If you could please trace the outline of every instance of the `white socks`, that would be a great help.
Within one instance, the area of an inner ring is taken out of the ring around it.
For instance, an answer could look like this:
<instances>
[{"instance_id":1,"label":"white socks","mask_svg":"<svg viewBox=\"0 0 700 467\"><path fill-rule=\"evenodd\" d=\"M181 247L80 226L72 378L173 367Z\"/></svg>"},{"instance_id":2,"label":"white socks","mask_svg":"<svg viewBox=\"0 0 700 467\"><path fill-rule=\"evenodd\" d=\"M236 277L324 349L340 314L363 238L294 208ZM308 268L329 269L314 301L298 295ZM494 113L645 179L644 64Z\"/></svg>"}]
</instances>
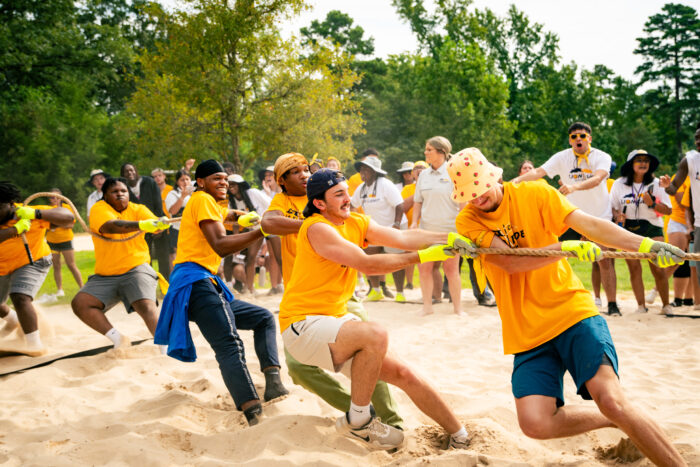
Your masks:
<instances>
[{"instance_id":1,"label":"white socks","mask_svg":"<svg viewBox=\"0 0 700 467\"><path fill-rule=\"evenodd\" d=\"M43 347L43 345L40 336L39 330L34 331L25 335L25 341L28 347L33 348L39 348Z\"/></svg>"},{"instance_id":2,"label":"white socks","mask_svg":"<svg viewBox=\"0 0 700 467\"><path fill-rule=\"evenodd\" d=\"M348 414L348 418L349 424L353 427L360 427L366 424L371 418L370 405L362 406L355 405L351 400L350 408Z\"/></svg>"},{"instance_id":3,"label":"white socks","mask_svg":"<svg viewBox=\"0 0 700 467\"><path fill-rule=\"evenodd\" d=\"M115 348L119 347L121 345L122 341L122 336L116 328L111 329L105 333L105 336L109 338L113 343Z\"/></svg>"},{"instance_id":4,"label":"white socks","mask_svg":"<svg viewBox=\"0 0 700 467\"><path fill-rule=\"evenodd\" d=\"M455 441L464 442L465 442L468 437L468 434L464 426L462 426L459 431L455 432L456 433L451 434L451 436Z\"/></svg>"}]
</instances>

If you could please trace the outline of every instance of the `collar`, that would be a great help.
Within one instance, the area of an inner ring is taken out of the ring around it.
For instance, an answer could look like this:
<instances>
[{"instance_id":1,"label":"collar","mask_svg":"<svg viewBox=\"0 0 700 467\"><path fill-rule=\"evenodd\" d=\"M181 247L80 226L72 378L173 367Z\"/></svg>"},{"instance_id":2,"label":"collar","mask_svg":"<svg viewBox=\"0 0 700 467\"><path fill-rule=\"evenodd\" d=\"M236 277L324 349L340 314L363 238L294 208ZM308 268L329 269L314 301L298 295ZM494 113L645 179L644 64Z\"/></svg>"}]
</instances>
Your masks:
<instances>
[{"instance_id":1,"label":"collar","mask_svg":"<svg viewBox=\"0 0 700 467\"><path fill-rule=\"evenodd\" d=\"M576 157L576 161L577 167L580 166L581 160L582 159L586 160L586 164L590 166L589 160L588 159L588 155L589 157L591 150L591 149L590 145L588 149L584 154L580 154L576 153L576 151L572 149L573 152Z\"/></svg>"}]
</instances>

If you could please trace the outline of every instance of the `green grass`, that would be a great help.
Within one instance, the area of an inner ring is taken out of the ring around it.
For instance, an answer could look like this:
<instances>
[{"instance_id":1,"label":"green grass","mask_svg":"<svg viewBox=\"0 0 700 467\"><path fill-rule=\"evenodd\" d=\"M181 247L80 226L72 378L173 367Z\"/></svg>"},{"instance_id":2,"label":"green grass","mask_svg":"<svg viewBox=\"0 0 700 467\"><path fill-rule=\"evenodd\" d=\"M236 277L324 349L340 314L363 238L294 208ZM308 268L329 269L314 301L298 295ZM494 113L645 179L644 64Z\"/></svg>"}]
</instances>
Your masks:
<instances>
[{"instance_id":1,"label":"green grass","mask_svg":"<svg viewBox=\"0 0 700 467\"><path fill-rule=\"evenodd\" d=\"M63 288L66 295L51 304L69 304L72 299L77 293L79 289L72 274L68 269L65 263L65 259L61 257ZM84 283L88 277L94 273L95 260L93 251L75 251L76 263L81 274ZM53 274L53 269L51 269L48 274L36 298L40 297L43 294L54 294L57 290Z\"/></svg>"}]
</instances>

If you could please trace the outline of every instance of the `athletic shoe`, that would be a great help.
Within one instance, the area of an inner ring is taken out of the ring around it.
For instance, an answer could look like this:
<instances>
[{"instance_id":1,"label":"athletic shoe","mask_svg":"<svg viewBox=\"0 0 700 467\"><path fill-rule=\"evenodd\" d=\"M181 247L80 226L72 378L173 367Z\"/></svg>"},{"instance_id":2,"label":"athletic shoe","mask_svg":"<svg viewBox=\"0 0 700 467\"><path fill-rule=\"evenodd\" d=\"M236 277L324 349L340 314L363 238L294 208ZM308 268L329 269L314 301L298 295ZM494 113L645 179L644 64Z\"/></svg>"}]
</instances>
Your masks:
<instances>
[{"instance_id":1,"label":"athletic shoe","mask_svg":"<svg viewBox=\"0 0 700 467\"><path fill-rule=\"evenodd\" d=\"M43 304L47 304L56 302L58 300L55 294L44 294L35 301L38 303Z\"/></svg>"},{"instance_id":2,"label":"athletic shoe","mask_svg":"<svg viewBox=\"0 0 700 467\"><path fill-rule=\"evenodd\" d=\"M406 301L406 299L403 293L397 292L396 296L395 297L395 301L399 303L405 303Z\"/></svg>"},{"instance_id":3,"label":"athletic shoe","mask_svg":"<svg viewBox=\"0 0 700 467\"><path fill-rule=\"evenodd\" d=\"M381 286L383 294L386 298L394 298L394 294L385 286L387 285L383 285Z\"/></svg>"},{"instance_id":4,"label":"athletic shoe","mask_svg":"<svg viewBox=\"0 0 700 467\"><path fill-rule=\"evenodd\" d=\"M594 301L597 308L602 308L602 301L600 297L595 297Z\"/></svg>"},{"instance_id":5,"label":"athletic shoe","mask_svg":"<svg viewBox=\"0 0 700 467\"><path fill-rule=\"evenodd\" d=\"M495 300L493 296L486 296L481 300L477 303L481 306L491 307L495 307L497 305Z\"/></svg>"},{"instance_id":6,"label":"athletic shoe","mask_svg":"<svg viewBox=\"0 0 700 467\"><path fill-rule=\"evenodd\" d=\"M65 292L61 289L56 292L55 297L60 298L65 296Z\"/></svg>"},{"instance_id":7,"label":"athletic shoe","mask_svg":"<svg viewBox=\"0 0 700 467\"><path fill-rule=\"evenodd\" d=\"M683 300L683 306L693 306L694 304L694 299L692 298L686 298L684 299Z\"/></svg>"},{"instance_id":8,"label":"athletic shoe","mask_svg":"<svg viewBox=\"0 0 700 467\"><path fill-rule=\"evenodd\" d=\"M410 290L412 290L414 288L412 283L407 283L404 288Z\"/></svg>"},{"instance_id":9,"label":"athletic shoe","mask_svg":"<svg viewBox=\"0 0 700 467\"><path fill-rule=\"evenodd\" d=\"M384 296L382 292L372 288L365 298L365 301L372 302L380 301L384 299Z\"/></svg>"},{"instance_id":10,"label":"athletic shoe","mask_svg":"<svg viewBox=\"0 0 700 467\"><path fill-rule=\"evenodd\" d=\"M471 441L468 436L464 437L464 439L456 439L455 437L451 436L450 436L449 440L448 449L467 449Z\"/></svg>"},{"instance_id":11,"label":"athletic shoe","mask_svg":"<svg viewBox=\"0 0 700 467\"><path fill-rule=\"evenodd\" d=\"M372 417L366 424L358 428L354 428L349 424L347 413L337 419L336 424L336 430L341 434L350 438L363 442L369 446L389 450L399 447L403 444L404 439L404 435L402 431L394 427L382 423L380 418L376 417Z\"/></svg>"},{"instance_id":12,"label":"athletic shoe","mask_svg":"<svg viewBox=\"0 0 700 467\"><path fill-rule=\"evenodd\" d=\"M668 304L662 307L661 314L666 315L673 314L674 312L673 307L669 304Z\"/></svg>"},{"instance_id":13,"label":"athletic shoe","mask_svg":"<svg viewBox=\"0 0 700 467\"><path fill-rule=\"evenodd\" d=\"M262 405L258 403L248 408L243 411L249 426L253 426L258 424L262 415L263 411Z\"/></svg>"},{"instance_id":14,"label":"athletic shoe","mask_svg":"<svg viewBox=\"0 0 700 467\"><path fill-rule=\"evenodd\" d=\"M670 306L678 308L684 306L684 299L683 299L676 297L673 302L670 303Z\"/></svg>"},{"instance_id":15,"label":"athletic shoe","mask_svg":"<svg viewBox=\"0 0 700 467\"><path fill-rule=\"evenodd\" d=\"M616 302L609 302L608 305L607 310L607 314L610 316L621 316L621 313Z\"/></svg>"},{"instance_id":16,"label":"athletic shoe","mask_svg":"<svg viewBox=\"0 0 700 467\"><path fill-rule=\"evenodd\" d=\"M647 307L643 305L639 305L635 312L638 313L646 313L648 312L648 308Z\"/></svg>"},{"instance_id":17,"label":"athletic shoe","mask_svg":"<svg viewBox=\"0 0 700 467\"><path fill-rule=\"evenodd\" d=\"M646 303L651 304L653 304L658 294L656 288L653 288L646 294L645 299Z\"/></svg>"}]
</instances>

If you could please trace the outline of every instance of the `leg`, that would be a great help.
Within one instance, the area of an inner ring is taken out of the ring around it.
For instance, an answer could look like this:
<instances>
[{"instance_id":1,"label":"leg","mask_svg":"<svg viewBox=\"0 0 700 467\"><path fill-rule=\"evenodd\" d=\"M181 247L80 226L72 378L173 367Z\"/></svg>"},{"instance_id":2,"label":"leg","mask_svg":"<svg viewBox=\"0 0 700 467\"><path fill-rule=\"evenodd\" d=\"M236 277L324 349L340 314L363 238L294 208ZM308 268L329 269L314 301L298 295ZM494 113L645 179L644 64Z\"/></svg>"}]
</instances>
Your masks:
<instances>
[{"instance_id":1,"label":"leg","mask_svg":"<svg viewBox=\"0 0 700 467\"><path fill-rule=\"evenodd\" d=\"M662 301L662 306L665 306L669 304L669 283L668 276L664 270L650 263L649 262L650 269L655 280L656 287L660 297Z\"/></svg>"},{"instance_id":2,"label":"leg","mask_svg":"<svg viewBox=\"0 0 700 467\"><path fill-rule=\"evenodd\" d=\"M350 394L346 387L341 384L331 375L322 369L316 366L302 364L295 359L285 349L285 355L288 371L291 378L294 383L319 396L327 403L338 410L345 412L350 408Z\"/></svg>"},{"instance_id":3,"label":"leg","mask_svg":"<svg viewBox=\"0 0 700 467\"><path fill-rule=\"evenodd\" d=\"M68 268L71 272L79 288L82 288L83 282L81 274L77 266L75 258L75 250L66 250L62 252Z\"/></svg>"},{"instance_id":4,"label":"leg","mask_svg":"<svg viewBox=\"0 0 700 467\"><path fill-rule=\"evenodd\" d=\"M586 387L596 403L602 414L629 436L633 443L656 465L671 466L683 466L687 464L659 426L645 414L630 403L623 393L618 379L611 366L602 364L595 376L586 383Z\"/></svg>"},{"instance_id":5,"label":"leg","mask_svg":"<svg viewBox=\"0 0 700 467\"><path fill-rule=\"evenodd\" d=\"M600 300L601 282L601 274L600 267L597 261L592 264L591 278L592 286L595 298Z\"/></svg>"},{"instance_id":6,"label":"leg","mask_svg":"<svg viewBox=\"0 0 700 467\"><path fill-rule=\"evenodd\" d=\"M103 335L113 328L112 324L108 320L104 312L105 304L98 299L91 295L83 292L78 292L71 302L71 306L75 315L87 325L98 332Z\"/></svg>"},{"instance_id":7,"label":"leg","mask_svg":"<svg viewBox=\"0 0 700 467\"><path fill-rule=\"evenodd\" d=\"M393 277L396 289L398 294L403 294L405 277L405 269L401 269L392 273L392 277Z\"/></svg>"},{"instance_id":8,"label":"leg","mask_svg":"<svg viewBox=\"0 0 700 467\"><path fill-rule=\"evenodd\" d=\"M420 286L422 295L423 307L421 313L422 316L428 315L433 313L432 304L433 274L434 262L424 263L418 264Z\"/></svg>"},{"instance_id":9,"label":"leg","mask_svg":"<svg viewBox=\"0 0 700 467\"><path fill-rule=\"evenodd\" d=\"M10 297L16 312L24 334L28 334L38 330L38 321L36 311L33 305L33 301L32 297L21 293L10 293Z\"/></svg>"},{"instance_id":10,"label":"leg","mask_svg":"<svg viewBox=\"0 0 700 467\"><path fill-rule=\"evenodd\" d=\"M233 279L233 270L234 266L233 261L233 255L229 255L223 258L223 268L224 280L229 283L231 283Z\"/></svg>"},{"instance_id":11,"label":"leg","mask_svg":"<svg viewBox=\"0 0 700 467\"><path fill-rule=\"evenodd\" d=\"M155 302L149 299L143 299L132 302L131 305L134 309L144 321L151 335L154 335L158 319L158 310Z\"/></svg>"},{"instance_id":12,"label":"leg","mask_svg":"<svg viewBox=\"0 0 700 467\"><path fill-rule=\"evenodd\" d=\"M154 245L157 261L158 259L158 270L168 281L170 272L169 251L170 250L168 236L168 232L166 231L154 236Z\"/></svg>"},{"instance_id":13,"label":"leg","mask_svg":"<svg viewBox=\"0 0 700 467\"><path fill-rule=\"evenodd\" d=\"M248 246L247 251L245 266L246 285L249 291L252 293L255 291L255 271L257 255L259 250L262 245L262 238L257 240Z\"/></svg>"},{"instance_id":14,"label":"leg","mask_svg":"<svg viewBox=\"0 0 700 467\"><path fill-rule=\"evenodd\" d=\"M440 270L440 262L433 262L432 277L433 281L432 292L432 298L440 303L442 300L442 292L441 287L443 283L443 277Z\"/></svg>"},{"instance_id":15,"label":"leg","mask_svg":"<svg viewBox=\"0 0 700 467\"><path fill-rule=\"evenodd\" d=\"M413 279L415 268L415 264L411 264L405 268L405 275L406 287L409 289L413 289Z\"/></svg>"},{"instance_id":16,"label":"leg","mask_svg":"<svg viewBox=\"0 0 700 467\"><path fill-rule=\"evenodd\" d=\"M608 258L598 261L598 263L600 268L601 280L603 288L605 292L607 301L610 302L616 302L616 280L617 282L616 273L614 267L614 260ZM643 293L643 285L642 287L642 295Z\"/></svg>"},{"instance_id":17,"label":"leg","mask_svg":"<svg viewBox=\"0 0 700 467\"><path fill-rule=\"evenodd\" d=\"M378 292L380 291L380 281L384 281L384 275L375 275L373 276L367 276L368 281L372 289ZM378 254L382 252L382 248L377 246L369 246L364 250L367 255L373 255Z\"/></svg>"},{"instance_id":18,"label":"leg","mask_svg":"<svg viewBox=\"0 0 700 467\"><path fill-rule=\"evenodd\" d=\"M521 429L526 436L536 439L548 439L572 436L596 429L615 426L596 409L580 406L569 406L557 407L557 398L541 395L530 395L515 399L518 421Z\"/></svg>"},{"instance_id":19,"label":"leg","mask_svg":"<svg viewBox=\"0 0 700 467\"><path fill-rule=\"evenodd\" d=\"M639 307L644 307L644 287L642 277L642 270L640 262L636 260L626 260L630 275L630 280L637 303ZM602 273L602 267L601 270Z\"/></svg>"},{"instance_id":20,"label":"leg","mask_svg":"<svg viewBox=\"0 0 700 467\"><path fill-rule=\"evenodd\" d=\"M53 274L57 290L63 290L62 283L61 259L61 252L55 252L57 253L51 252L52 260Z\"/></svg>"},{"instance_id":21,"label":"leg","mask_svg":"<svg viewBox=\"0 0 700 467\"><path fill-rule=\"evenodd\" d=\"M453 310L455 314L460 315L466 314L462 311L461 294L461 280L459 272L459 256L455 256L455 257L448 259L443 262L443 267L448 283L451 299L452 297Z\"/></svg>"},{"instance_id":22,"label":"leg","mask_svg":"<svg viewBox=\"0 0 700 467\"><path fill-rule=\"evenodd\" d=\"M239 411L259 404L259 398L247 368L243 343L238 334L235 324L235 319L228 303L209 280L204 279L193 283L189 304L189 316L199 327L203 335L214 351L225 383Z\"/></svg>"},{"instance_id":23,"label":"leg","mask_svg":"<svg viewBox=\"0 0 700 467\"><path fill-rule=\"evenodd\" d=\"M432 387L429 383L414 372L404 363L393 355L389 354L384 357L379 375L381 379L402 389L411 399L420 410L434 420L450 434L457 432L462 426L453 411L449 408L436 389ZM353 361L353 370L356 365Z\"/></svg>"},{"instance_id":24,"label":"leg","mask_svg":"<svg viewBox=\"0 0 700 467\"><path fill-rule=\"evenodd\" d=\"M275 319L270 311L259 306L251 304L241 300L234 300L228 304L234 317L235 325L237 329L254 331L254 341L255 351L258 357L262 371L272 367L280 368L278 354L276 337L277 333Z\"/></svg>"}]
</instances>

